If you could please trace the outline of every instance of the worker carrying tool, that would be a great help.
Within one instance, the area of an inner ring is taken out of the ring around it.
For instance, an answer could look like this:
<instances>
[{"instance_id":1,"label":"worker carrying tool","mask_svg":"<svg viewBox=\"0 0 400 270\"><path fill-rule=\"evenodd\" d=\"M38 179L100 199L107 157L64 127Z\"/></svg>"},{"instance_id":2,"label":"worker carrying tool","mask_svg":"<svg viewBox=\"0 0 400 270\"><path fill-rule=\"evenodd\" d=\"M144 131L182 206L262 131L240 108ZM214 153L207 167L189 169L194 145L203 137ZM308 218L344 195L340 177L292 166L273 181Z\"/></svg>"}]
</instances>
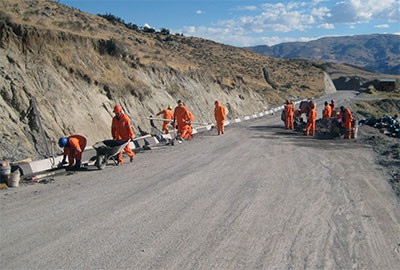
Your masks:
<instances>
[{"instance_id":1,"label":"worker carrying tool","mask_svg":"<svg viewBox=\"0 0 400 270\"><path fill-rule=\"evenodd\" d=\"M352 127L351 125L353 118L352 120L352 116L351 111L343 106L340 107L340 112L339 116L336 118L336 122L340 120L342 126L345 130L344 139L350 139L351 137L351 131Z\"/></svg>"},{"instance_id":2,"label":"worker carrying tool","mask_svg":"<svg viewBox=\"0 0 400 270\"><path fill-rule=\"evenodd\" d=\"M86 146L87 141L86 138L80 135L72 135L68 137L61 137L58 142L59 147L64 148L63 157L63 159L59 165L59 167L60 167L65 164L66 164L66 160L67 156L68 158L69 167L73 167L75 169L79 169L81 166L82 154Z\"/></svg>"},{"instance_id":3,"label":"worker carrying tool","mask_svg":"<svg viewBox=\"0 0 400 270\"><path fill-rule=\"evenodd\" d=\"M311 109L308 114L307 119L308 119L306 127L306 136L308 136L311 128L311 132L312 136L315 136L315 126L317 115L316 106L313 102L313 104L311 104Z\"/></svg>"},{"instance_id":4,"label":"worker carrying tool","mask_svg":"<svg viewBox=\"0 0 400 270\"><path fill-rule=\"evenodd\" d=\"M217 99L215 102L215 106L214 113L217 126L218 135L224 134L224 121L226 116L226 112L224 106L223 107Z\"/></svg>"},{"instance_id":5,"label":"worker carrying tool","mask_svg":"<svg viewBox=\"0 0 400 270\"><path fill-rule=\"evenodd\" d=\"M294 105L288 100L286 100L286 104L284 110L285 108L286 124L286 128L289 129L294 129L293 119L294 113Z\"/></svg>"},{"instance_id":6,"label":"worker carrying tool","mask_svg":"<svg viewBox=\"0 0 400 270\"><path fill-rule=\"evenodd\" d=\"M133 129L129 117L123 113L123 109L120 105L116 105L113 111L115 115L112 120L111 133L112 136L114 140L124 140L126 141L130 139L133 140L134 138ZM131 143L128 143L124 149L126 153L130 158L130 162L132 162L135 155L135 153L130 149L129 144ZM119 154L118 159L118 164L123 164L123 152L122 150Z\"/></svg>"},{"instance_id":7,"label":"worker carrying tool","mask_svg":"<svg viewBox=\"0 0 400 270\"><path fill-rule=\"evenodd\" d=\"M177 139L180 140L183 138L187 138L191 137L190 133L191 126L190 124L192 120L190 119L194 119L193 115L190 115L190 113L188 109L183 105L183 101L181 99L177 101L178 105L174 110L174 124L177 128L178 130L177 135Z\"/></svg>"},{"instance_id":8,"label":"worker carrying tool","mask_svg":"<svg viewBox=\"0 0 400 270\"><path fill-rule=\"evenodd\" d=\"M167 119L172 120L174 119L174 115L172 111L172 106L168 106L168 108L164 110L163 110L156 114L157 116L161 114L162 114L163 119ZM167 134L169 134L168 123L169 125L170 121L164 121L163 124L162 130Z\"/></svg>"},{"instance_id":9,"label":"worker carrying tool","mask_svg":"<svg viewBox=\"0 0 400 270\"><path fill-rule=\"evenodd\" d=\"M322 113L323 115L322 119L323 118L330 118L332 113L332 111L331 106L327 103L329 102L325 101L325 108L324 108Z\"/></svg>"}]
</instances>

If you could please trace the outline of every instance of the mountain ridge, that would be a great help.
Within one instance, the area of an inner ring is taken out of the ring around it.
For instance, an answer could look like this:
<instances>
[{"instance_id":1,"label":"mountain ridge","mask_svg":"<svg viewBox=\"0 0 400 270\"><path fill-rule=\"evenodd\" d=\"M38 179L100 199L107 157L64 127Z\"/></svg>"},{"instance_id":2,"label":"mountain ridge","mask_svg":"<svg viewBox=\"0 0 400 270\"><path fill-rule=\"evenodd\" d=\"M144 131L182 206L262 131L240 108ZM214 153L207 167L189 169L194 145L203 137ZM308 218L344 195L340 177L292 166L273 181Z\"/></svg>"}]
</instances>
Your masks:
<instances>
[{"instance_id":1,"label":"mountain ridge","mask_svg":"<svg viewBox=\"0 0 400 270\"><path fill-rule=\"evenodd\" d=\"M248 47L245 48L264 55L272 57L283 58L298 58L329 61L354 65L369 69L379 73L400 75L400 35L390 34L371 34L369 35L359 35L331 37L324 37L316 40L305 42L288 42L279 44L272 46L263 45Z\"/></svg>"}]
</instances>

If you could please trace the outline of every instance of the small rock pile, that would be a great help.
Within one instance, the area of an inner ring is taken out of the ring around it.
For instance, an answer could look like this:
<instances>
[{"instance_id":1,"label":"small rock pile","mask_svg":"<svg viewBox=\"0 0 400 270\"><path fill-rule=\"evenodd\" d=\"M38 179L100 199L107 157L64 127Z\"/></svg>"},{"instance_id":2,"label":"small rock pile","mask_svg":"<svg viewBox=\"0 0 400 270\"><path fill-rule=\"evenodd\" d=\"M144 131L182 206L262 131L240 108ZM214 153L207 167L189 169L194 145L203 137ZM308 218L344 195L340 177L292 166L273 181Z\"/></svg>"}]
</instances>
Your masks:
<instances>
[{"instance_id":1,"label":"small rock pile","mask_svg":"<svg viewBox=\"0 0 400 270\"><path fill-rule=\"evenodd\" d=\"M400 138L400 127L398 118L397 114L392 117L387 115L385 115L381 118L377 119L373 117L372 118L364 119L359 121L359 124L362 124L370 126L379 129L381 133L391 137Z\"/></svg>"}]
</instances>

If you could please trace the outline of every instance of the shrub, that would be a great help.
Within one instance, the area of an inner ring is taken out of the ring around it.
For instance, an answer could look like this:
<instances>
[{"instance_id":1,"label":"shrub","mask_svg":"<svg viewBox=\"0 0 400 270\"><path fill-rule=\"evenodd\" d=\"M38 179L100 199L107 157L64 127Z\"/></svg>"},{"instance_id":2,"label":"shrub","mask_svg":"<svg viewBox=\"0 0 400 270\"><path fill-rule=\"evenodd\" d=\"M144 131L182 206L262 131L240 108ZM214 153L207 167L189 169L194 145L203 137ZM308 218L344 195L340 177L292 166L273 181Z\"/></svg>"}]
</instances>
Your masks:
<instances>
[{"instance_id":1,"label":"shrub","mask_svg":"<svg viewBox=\"0 0 400 270\"><path fill-rule=\"evenodd\" d=\"M164 35L169 35L170 34L170 30L165 28L161 28L160 33Z\"/></svg>"}]
</instances>

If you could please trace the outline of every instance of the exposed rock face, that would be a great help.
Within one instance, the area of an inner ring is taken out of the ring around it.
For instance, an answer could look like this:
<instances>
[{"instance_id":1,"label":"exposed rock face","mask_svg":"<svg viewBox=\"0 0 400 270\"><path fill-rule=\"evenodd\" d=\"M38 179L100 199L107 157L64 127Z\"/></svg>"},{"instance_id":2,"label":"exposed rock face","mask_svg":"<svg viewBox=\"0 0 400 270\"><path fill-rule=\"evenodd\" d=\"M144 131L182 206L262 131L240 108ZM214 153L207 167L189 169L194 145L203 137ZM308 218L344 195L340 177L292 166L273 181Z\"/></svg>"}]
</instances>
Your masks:
<instances>
[{"instance_id":1,"label":"exposed rock face","mask_svg":"<svg viewBox=\"0 0 400 270\"><path fill-rule=\"evenodd\" d=\"M0 19L0 122L0 160L19 160L29 157L35 159L48 155L44 141L56 141L61 136L76 134L84 135L88 140L88 145L109 138L113 107L120 103L131 119L138 135L138 125L145 130L151 130L145 117L155 114L169 105L175 106L177 99L183 99L186 106L193 112L196 121L207 122L213 121L214 100L218 99L227 107L229 119L267 109L270 104L280 103L289 96L308 97L324 94L326 79L322 70L304 60L294 62L266 57L237 48L201 39L155 33L151 34L131 30L119 24L112 24L100 17L87 14L51 1L39 0L35 1L3 1L0 6L3 16L6 12L8 17ZM38 114L33 109L32 98L36 98ZM39 116L42 122L44 137L38 122ZM57 146L50 145L50 150L60 151ZM263 70L267 71L267 81ZM47 16L36 16L43 13Z\"/></svg>"}]
</instances>

